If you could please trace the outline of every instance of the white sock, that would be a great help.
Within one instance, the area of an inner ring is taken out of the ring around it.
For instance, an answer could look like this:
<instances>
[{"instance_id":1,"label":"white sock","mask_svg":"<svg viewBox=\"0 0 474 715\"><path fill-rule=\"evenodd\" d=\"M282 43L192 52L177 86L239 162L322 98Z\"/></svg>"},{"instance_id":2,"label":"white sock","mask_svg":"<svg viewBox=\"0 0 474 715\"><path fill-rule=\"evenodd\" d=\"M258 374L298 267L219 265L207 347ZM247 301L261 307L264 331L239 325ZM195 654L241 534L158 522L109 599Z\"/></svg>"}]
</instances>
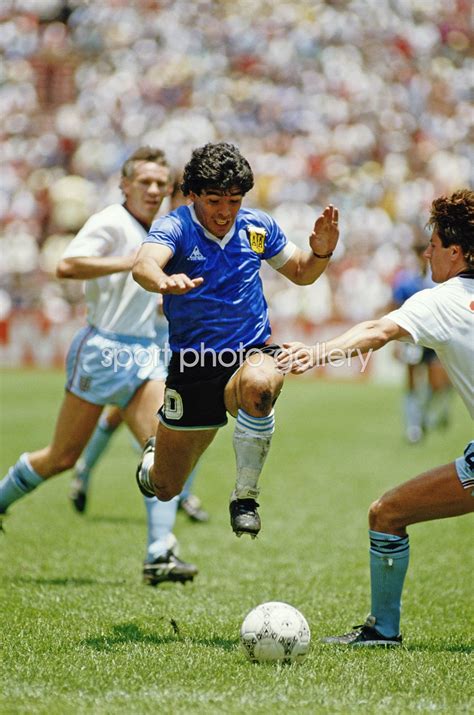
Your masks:
<instances>
[{"instance_id":1,"label":"white sock","mask_svg":"<svg viewBox=\"0 0 474 715\"><path fill-rule=\"evenodd\" d=\"M257 484L269 450L275 423L274 410L266 417L254 417L239 408L233 438L233 444L236 457L236 463L237 471L235 489L230 499L242 499L249 498L256 499L260 492Z\"/></svg>"}]
</instances>

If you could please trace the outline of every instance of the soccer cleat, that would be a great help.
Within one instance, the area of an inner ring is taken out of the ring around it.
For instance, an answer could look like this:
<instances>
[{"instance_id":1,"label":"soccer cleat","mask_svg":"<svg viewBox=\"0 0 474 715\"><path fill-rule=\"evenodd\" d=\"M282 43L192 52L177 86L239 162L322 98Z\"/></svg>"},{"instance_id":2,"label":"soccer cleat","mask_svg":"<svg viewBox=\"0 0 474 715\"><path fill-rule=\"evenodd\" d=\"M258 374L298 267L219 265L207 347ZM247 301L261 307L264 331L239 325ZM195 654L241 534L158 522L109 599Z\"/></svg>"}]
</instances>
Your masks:
<instances>
[{"instance_id":1,"label":"soccer cleat","mask_svg":"<svg viewBox=\"0 0 474 715\"><path fill-rule=\"evenodd\" d=\"M375 617L369 615L364 624L352 627L355 629L349 633L344 634L340 636L331 636L322 638L321 642L328 644L355 647L377 646L386 647L400 646L402 643L402 636L400 635L389 637L383 635L376 630L374 626L376 622Z\"/></svg>"},{"instance_id":2,"label":"soccer cleat","mask_svg":"<svg viewBox=\"0 0 474 715\"><path fill-rule=\"evenodd\" d=\"M160 583L167 582L179 582L183 583L193 580L198 571L197 567L193 564L182 561L169 549L164 555L158 557L152 562L145 562L143 569L143 579L145 584L155 586Z\"/></svg>"},{"instance_id":3,"label":"soccer cleat","mask_svg":"<svg viewBox=\"0 0 474 715\"><path fill-rule=\"evenodd\" d=\"M231 524L233 531L239 538L244 534L249 534L254 540L261 529L261 521L256 508L260 505L253 499L247 498L245 499L235 499L230 502L229 507Z\"/></svg>"},{"instance_id":4,"label":"soccer cleat","mask_svg":"<svg viewBox=\"0 0 474 715\"><path fill-rule=\"evenodd\" d=\"M142 454L142 458L136 470L136 480L141 493L147 498L155 497L155 493L150 484L148 471L154 459L155 441L155 437L150 437L146 442ZM149 456L147 455L151 455L151 461Z\"/></svg>"},{"instance_id":5,"label":"soccer cleat","mask_svg":"<svg viewBox=\"0 0 474 715\"><path fill-rule=\"evenodd\" d=\"M87 503L87 489L83 482L80 478L76 476L72 481L70 491L69 497L75 509L79 513L85 512Z\"/></svg>"},{"instance_id":6,"label":"soccer cleat","mask_svg":"<svg viewBox=\"0 0 474 715\"><path fill-rule=\"evenodd\" d=\"M207 522L209 519L209 514L201 508L201 500L196 496L192 494L188 496L180 499L178 508L186 513L190 520L196 522Z\"/></svg>"}]
</instances>

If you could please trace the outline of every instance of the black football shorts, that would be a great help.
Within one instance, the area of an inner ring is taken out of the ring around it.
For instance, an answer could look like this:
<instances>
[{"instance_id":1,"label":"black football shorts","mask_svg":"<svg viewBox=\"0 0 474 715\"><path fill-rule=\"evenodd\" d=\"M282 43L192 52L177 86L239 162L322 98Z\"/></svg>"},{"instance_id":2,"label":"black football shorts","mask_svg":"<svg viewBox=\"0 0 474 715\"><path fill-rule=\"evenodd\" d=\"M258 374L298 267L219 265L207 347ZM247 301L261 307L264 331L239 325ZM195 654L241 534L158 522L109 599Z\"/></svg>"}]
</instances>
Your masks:
<instances>
[{"instance_id":1,"label":"black football shorts","mask_svg":"<svg viewBox=\"0 0 474 715\"><path fill-rule=\"evenodd\" d=\"M224 426L227 422L227 414L224 401L224 391L227 384L244 362L246 357L254 352L258 352L275 356L281 349L278 344L250 346L242 350L216 352L200 354L198 360L190 360L187 354L195 351L184 351L173 353L169 364L163 405L158 413L159 419L170 429L186 430L201 429L214 429Z\"/></svg>"}]
</instances>

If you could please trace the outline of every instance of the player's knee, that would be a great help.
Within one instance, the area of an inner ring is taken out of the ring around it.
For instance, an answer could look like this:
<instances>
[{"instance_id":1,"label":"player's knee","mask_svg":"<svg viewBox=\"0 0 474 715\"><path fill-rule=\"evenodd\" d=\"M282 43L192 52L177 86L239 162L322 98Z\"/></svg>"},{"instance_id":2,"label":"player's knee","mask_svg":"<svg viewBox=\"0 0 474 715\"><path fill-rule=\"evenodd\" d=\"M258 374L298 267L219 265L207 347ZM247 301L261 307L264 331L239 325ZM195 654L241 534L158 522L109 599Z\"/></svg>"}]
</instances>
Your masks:
<instances>
[{"instance_id":1,"label":"player's knee","mask_svg":"<svg viewBox=\"0 0 474 715\"><path fill-rule=\"evenodd\" d=\"M281 388L281 383L277 383L273 376L263 373L253 375L251 379L246 383L243 393L242 407L251 414L256 413L263 416L269 414Z\"/></svg>"},{"instance_id":2,"label":"player's knee","mask_svg":"<svg viewBox=\"0 0 474 715\"><path fill-rule=\"evenodd\" d=\"M372 530L376 530L375 525L377 522L379 511L379 500L374 500L370 505L368 512L368 518L369 528Z\"/></svg>"},{"instance_id":3,"label":"player's knee","mask_svg":"<svg viewBox=\"0 0 474 715\"><path fill-rule=\"evenodd\" d=\"M154 482L153 485L157 496L159 500L165 502L169 501L179 494L181 490L173 485L165 485Z\"/></svg>"},{"instance_id":4,"label":"player's knee","mask_svg":"<svg viewBox=\"0 0 474 715\"><path fill-rule=\"evenodd\" d=\"M394 501L391 497L390 492L377 499L370 505L368 514L369 524L369 528L372 530L384 533L389 532L397 525L397 513Z\"/></svg>"}]
</instances>

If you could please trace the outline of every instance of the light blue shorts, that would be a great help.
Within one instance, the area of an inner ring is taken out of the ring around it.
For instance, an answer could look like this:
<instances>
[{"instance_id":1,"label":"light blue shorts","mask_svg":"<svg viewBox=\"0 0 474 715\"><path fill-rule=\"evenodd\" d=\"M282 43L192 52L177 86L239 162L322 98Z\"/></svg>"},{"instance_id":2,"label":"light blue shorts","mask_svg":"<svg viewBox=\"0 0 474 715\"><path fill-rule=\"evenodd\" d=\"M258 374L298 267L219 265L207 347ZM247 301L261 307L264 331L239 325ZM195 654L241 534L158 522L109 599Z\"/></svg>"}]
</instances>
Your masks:
<instances>
[{"instance_id":1,"label":"light blue shorts","mask_svg":"<svg viewBox=\"0 0 474 715\"><path fill-rule=\"evenodd\" d=\"M474 497L474 441L471 441L466 448L463 455L455 460L455 464L457 473L462 485L466 489L473 489L472 493Z\"/></svg>"},{"instance_id":2,"label":"light blue shorts","mask_svg":"<svg viewBox=\"0 0 474 715\"><path fill-rule=\"evenodd\" d=\"M166 380L167 371L165 355L153 339L132 337L101 331L92 326L87 326L78 331L73 340L66 359L66 368L67 378L66 389L75 395L91 403L100 405L113 404L123 407L127 405L139 387L148 380Z\"/></svg>"}]
</instances>

